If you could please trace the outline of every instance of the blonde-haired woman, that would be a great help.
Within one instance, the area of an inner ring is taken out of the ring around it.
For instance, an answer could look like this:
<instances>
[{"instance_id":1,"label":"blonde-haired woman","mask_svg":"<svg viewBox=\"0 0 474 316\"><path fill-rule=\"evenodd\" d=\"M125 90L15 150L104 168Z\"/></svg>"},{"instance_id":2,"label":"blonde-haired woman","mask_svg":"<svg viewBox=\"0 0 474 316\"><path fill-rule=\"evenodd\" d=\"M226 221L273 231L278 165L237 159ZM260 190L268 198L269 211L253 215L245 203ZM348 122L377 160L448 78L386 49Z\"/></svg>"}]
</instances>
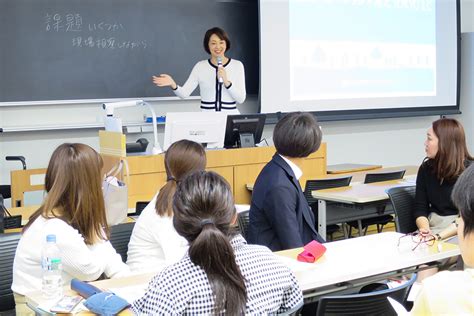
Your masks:
<instances>
[{"instance_id":1,"label":"blonde-haired woman","mask_svg":"<svg viewBox=\"0 0 474 316\"><path fill-rule=\"evenodd\" d=\"M185 176L193 172L204 170L206 165L206 155L203 147L199 144L195 142L187 140L181 140L172 144L168 149L165 155L164 163L167 176L167 182L161 189L157 195L144 209L136 223L129 243L127 263L133 271L141 272L148 271L157 272L161 270L165 267L180 260L186 252L188 248L188 242L176 232L173 226L173 212L172 203L177 185Z\"/></svg>"},{"instance_id":2,"label":"blonde-haired woman","mask_svg":"<svg viewBox=\"0 0 474 316\"><path fill-rule=\"evenodd\" d=\"M103 164L101 157L96 151L87 145L75 143L67 143L59 146L53 153L48 166L45 179L45 189L47 194L42 205L30 218L24 229L16 251L13 268L13 280L12 287L17 305L17 312L21 311L24 307L24 295L31 291L40 290L42 285L41 250L46 241L46 236L50 234L56 235L56 242L61 254L62 264L62 278L64 285L69 284L72 278L88 281L96 280L103 274L108 277L114 277L129 274L129 269L108 240L109 234L107 225L101 185L103 179L101 171Z\"/></svg>"}]
</instances>

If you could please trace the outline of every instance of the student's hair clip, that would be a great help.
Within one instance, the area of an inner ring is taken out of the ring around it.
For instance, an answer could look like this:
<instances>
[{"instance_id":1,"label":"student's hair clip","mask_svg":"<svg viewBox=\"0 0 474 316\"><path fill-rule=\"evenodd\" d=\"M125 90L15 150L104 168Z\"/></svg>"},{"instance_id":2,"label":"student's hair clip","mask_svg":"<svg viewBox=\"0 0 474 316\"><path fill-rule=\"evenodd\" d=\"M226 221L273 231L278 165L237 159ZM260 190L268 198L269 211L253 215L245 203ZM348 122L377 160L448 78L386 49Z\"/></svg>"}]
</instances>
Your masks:
<instances>
[{"instance_id":1,"label":"student's hair clip","mask_svg":"<svg viewBox=\"0 0 474 316\"><path fill-rule=\"evenodd\" d=\"M205 219L201 220L200 225L202 229L205 225L211 224L214 225L214 221L211 219Z\"/></svg>"}]
</instances>

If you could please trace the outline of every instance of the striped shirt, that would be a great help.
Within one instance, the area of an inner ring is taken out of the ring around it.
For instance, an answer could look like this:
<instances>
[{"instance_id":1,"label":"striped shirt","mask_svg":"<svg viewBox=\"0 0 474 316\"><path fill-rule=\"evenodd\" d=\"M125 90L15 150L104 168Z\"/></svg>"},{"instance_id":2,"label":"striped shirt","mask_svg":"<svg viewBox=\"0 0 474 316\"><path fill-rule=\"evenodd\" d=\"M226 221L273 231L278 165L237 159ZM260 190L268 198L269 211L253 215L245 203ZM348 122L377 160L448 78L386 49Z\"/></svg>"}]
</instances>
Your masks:
<instances>
[{"instance_id":1,"label":"striped shirt","mask_svg":"<svg viewBox=\"0 0 474 316\"><path fill-rule=\"evenodd\" d=\"M232 83L227 89L223 84L219 84L217 74L218 67L213 65L210 60L204 60L200 61L194 66L188 79L183 86L177 86L177 89L173 90L176 95L181 98L186 98L199 86L201 98L201 111L224 111L231 114L239 114L235 103L244 103L246 96L244 66L240 61L229 58L228 62L224 65L228 80Z\"/></svg>"}]
</instances>

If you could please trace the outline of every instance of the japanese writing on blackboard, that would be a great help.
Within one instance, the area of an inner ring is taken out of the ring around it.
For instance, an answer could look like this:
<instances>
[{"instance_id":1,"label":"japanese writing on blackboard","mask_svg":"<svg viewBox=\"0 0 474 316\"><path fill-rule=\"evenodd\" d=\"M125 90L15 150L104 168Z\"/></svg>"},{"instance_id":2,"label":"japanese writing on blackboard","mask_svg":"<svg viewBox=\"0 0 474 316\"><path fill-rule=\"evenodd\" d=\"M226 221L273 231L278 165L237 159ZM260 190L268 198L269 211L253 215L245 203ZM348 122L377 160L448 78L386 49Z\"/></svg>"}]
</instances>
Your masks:
<instances>
[{"instance_id":1,"label":"japanese writing on blackboard","mask_svg":"<svg viewBox=\"0 0 474 316\"><path fill-rule=\"evenodd\" d=\"M121 33L125 30L125 25L116 21L84 21L83 17L78 13L69 13L65 14L55 13L46 13L44 17L45 31L53 33L66 32L71 34L71 46L79 48L114 49L143 49L147 48L147 42L144 40L136 40L123 37Z\"/></svg>"}]
</instances>

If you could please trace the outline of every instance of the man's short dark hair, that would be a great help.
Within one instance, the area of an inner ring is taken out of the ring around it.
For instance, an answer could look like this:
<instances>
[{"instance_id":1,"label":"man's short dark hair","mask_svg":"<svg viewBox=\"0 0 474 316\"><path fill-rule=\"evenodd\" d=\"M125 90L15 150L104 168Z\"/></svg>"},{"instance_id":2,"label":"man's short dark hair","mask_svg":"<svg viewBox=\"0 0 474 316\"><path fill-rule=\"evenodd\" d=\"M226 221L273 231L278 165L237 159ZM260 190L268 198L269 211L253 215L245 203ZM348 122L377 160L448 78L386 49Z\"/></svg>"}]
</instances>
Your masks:
<instances>
[{"instance_id":1,"label":"man's short dark hair","mask_svg":"<svg viewBox=\"0 0 474 316\"><path fill-rule=\"evenodd\" d=\"M281 155L293 158L306 157L318 150L321 144L322 134L321 130L314 115L309 113L296 112L285 115L276 125L273 134L273 141L277 151Z\"/></svg>"},{"instance_id":2,"label":"man's short dark hair","mask_svg":"<svg viewBox=\"0 0 474 316\"><path fill-rule=\"evenodd\" d=\"M454 186L451 199L458 210L460 215L464 222L464 230L463 232L464 236L469 234L474 233L474 164L471 164L471 166L464 170L456 182L455 186Z\"/></svg>"},{"instance_id":3,"label":"man's short dark hair","mask_svg":"<svg viewBox=\"0 0 474 316\"><path fill-rule=\"evenodd\" d=\"M222 29L218 27L214 27L206 31L203 41L203 46L205 51L209 54L211 54L210 50L209 49L209 42L210 38L214 33L220 40L224 40L226 43L226 53L231 47L231 43L229 38L226 32Z\"/></svg>"}]
</instances>

